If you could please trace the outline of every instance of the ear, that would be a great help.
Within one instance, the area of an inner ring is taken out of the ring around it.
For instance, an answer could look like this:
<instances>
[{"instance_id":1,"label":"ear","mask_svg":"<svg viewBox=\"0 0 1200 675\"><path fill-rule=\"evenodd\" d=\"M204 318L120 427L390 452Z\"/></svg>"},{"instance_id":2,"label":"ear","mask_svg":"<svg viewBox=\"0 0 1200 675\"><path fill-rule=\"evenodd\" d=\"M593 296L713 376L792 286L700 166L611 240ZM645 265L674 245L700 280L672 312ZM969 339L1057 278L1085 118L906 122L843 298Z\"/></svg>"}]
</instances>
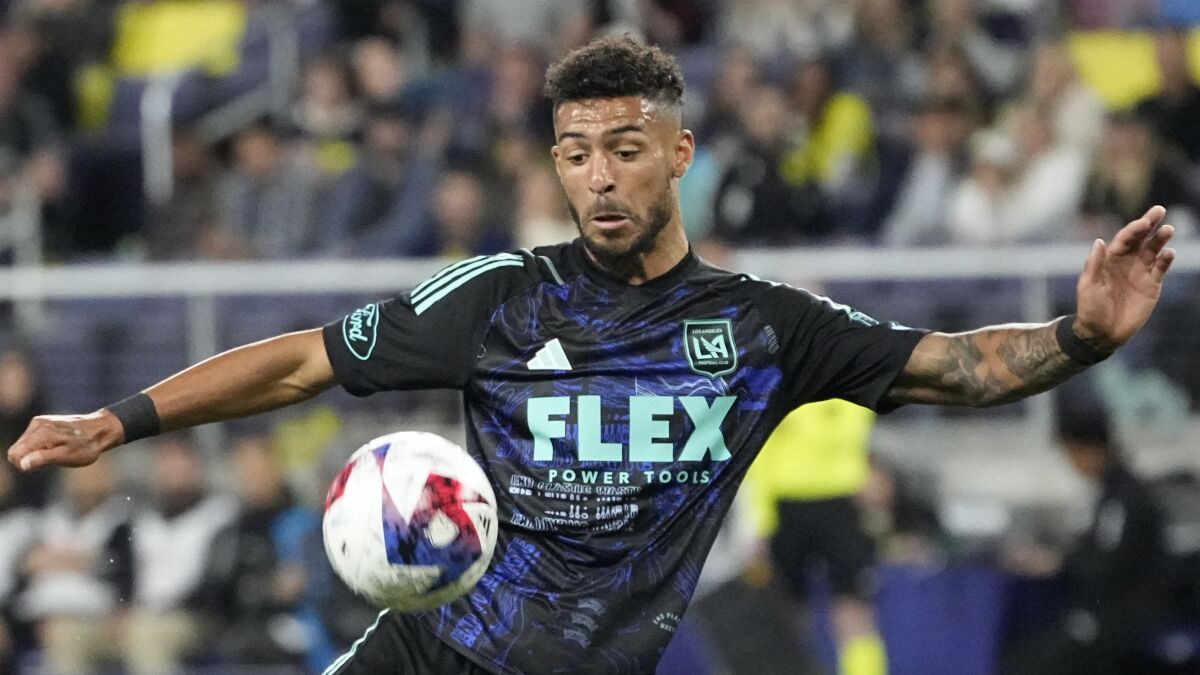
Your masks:
<instances>
[{"instance_id":1,"label":"ear","mask_svg":"<svg viewBox=\"0 0 1200 675\"><path fill-rule=\"evenodd\" d=\"M561 173L559 160L561 153L560 148L557 144L551 147L551 152L554 162L554 167L556 172L561 180L562 176Z\"/></svg>"},{"instance_id":2,"label":"ear","mask_svg":"<svg viewBox=\"0 0 1200 675\"><path fill-rule=\"evenodd\" d=\"M683 129L679 133L675 146L673 167L672 172L673 177L677 179L681 178L685 175L693 160L695 152L695 141L693 133L689 130Z\"/></svg>"}]
</instances>

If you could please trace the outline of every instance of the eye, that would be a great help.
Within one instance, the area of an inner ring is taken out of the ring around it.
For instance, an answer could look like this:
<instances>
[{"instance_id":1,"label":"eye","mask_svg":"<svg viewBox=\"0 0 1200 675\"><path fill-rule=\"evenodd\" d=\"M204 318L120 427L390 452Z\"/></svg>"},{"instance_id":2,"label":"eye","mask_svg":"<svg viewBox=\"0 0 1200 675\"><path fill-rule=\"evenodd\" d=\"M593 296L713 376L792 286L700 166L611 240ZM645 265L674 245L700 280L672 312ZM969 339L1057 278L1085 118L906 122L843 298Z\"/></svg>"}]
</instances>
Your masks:
<instances>
[{"instance_id":1,"label":"eye","mask_svg":"<svg viewBox=\"0 0 1200 675\"><path fill-rule=\"evenodd\" d=\"M566 157L567 161L572 164L577 165L581 165L587 160L587 155L582 153L575 154L571 154Z\"/></svg>"},{"instance_id":2,"label":"eye","mask_svg":"<svg viewBox=\"0 0 1200 675\"><path fill-rule=\"evenodd\" d=\"M618 150L615 153L620 159L625 160L630 160L634 158L637 154L637 150L633 149L624 149Z\"/></svg>"}]
</instances>

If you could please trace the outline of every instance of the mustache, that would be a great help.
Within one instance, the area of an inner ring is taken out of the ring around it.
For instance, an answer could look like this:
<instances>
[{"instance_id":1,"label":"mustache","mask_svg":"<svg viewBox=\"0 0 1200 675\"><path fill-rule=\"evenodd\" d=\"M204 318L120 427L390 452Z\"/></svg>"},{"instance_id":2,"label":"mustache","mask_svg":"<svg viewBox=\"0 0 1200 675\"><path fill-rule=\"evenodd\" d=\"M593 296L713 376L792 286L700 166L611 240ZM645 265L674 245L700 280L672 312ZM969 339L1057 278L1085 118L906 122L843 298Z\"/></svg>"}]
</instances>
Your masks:
<instances>
[{"instance_id":1,"label":"mustache","mask_svg":"<svg viewBox=\"0 0 1200 675\"><path fill-rule=\"evenodd\" d=\"M634 214L630 208L614 201L608 200L595 202L587 211L585 215L589 220L601 213L616 214L632 219Z\"/></svg>"}]
</instances>

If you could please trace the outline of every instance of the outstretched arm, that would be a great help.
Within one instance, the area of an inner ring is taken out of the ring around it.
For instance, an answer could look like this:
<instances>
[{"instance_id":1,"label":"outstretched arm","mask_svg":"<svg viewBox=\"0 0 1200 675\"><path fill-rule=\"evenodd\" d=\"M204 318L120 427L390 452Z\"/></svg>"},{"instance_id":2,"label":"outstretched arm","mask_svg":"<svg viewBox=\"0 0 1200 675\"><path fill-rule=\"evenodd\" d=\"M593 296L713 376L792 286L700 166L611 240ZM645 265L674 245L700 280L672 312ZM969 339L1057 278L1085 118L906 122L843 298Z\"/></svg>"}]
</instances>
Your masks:
<instances>
[{"instance_id":1,"label":"outstretched arm","mask_svg":"<svg viewBox=\"0 0 1200 675\"><path fill-rule=\"evenodd\" d=\"M930 333L919 342L906 366L886 396L893 403L918 403L981 406L1002 404L1048 390L1086 368L1088 363L1066 353L1057 333L1059 321L1070 320L1070 330L1086 350L1104 357L1129 340L1147 321L1161 293L1162 281L1174 258L1174 251L1164 247L1174 233L1171 225L1162 225L1166 210L1156 205L1141 218L1128 224L1115 235L1111 243L1095 241L1077 285L1077 314L1046 324L1014 324L990 327L959 334Z\"/></svg>"},{"instance_id":2,"label":"outstretched arm","mask_svg":"<svg viewBox=\"0 0 1200 675\"><path fill-rule=\"evenodd\" d=\"M306 400L332 386L334 378L320 328L281 336L222 353L183 371L146 390L164 432L206 423L232 419L279 408ZM36 417L22 436L8 451L8 460L23 470L32 470L48 464L79 466L90 464L102 453L125 442L125 431L120 421L106 408L86 415L49 415Z\"/></svg>"}]
</instances>

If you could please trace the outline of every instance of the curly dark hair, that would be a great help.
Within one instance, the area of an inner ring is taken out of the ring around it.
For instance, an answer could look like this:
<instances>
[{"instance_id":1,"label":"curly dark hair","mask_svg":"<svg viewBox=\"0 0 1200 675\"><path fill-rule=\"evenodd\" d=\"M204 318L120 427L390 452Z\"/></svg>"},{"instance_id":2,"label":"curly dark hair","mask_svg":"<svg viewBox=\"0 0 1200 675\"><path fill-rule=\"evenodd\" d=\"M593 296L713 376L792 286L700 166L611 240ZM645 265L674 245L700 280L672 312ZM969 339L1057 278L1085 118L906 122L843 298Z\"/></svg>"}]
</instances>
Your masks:
<instances>
[{"instance_id":1,"label":"curly dark hair","mask_svg":"<svg viewBox=\"0 0 1200 675\"><path fill-rule=\"evenodd\" d=\"M678 110L681 105L684 86L682 76L675 58L658 47L640 44L629 36L599 38L567 54L563 59L549 67L546 74L544 93L555 109L564 102L585 100L639 96Z\"/></svg>"}]
</instances>

